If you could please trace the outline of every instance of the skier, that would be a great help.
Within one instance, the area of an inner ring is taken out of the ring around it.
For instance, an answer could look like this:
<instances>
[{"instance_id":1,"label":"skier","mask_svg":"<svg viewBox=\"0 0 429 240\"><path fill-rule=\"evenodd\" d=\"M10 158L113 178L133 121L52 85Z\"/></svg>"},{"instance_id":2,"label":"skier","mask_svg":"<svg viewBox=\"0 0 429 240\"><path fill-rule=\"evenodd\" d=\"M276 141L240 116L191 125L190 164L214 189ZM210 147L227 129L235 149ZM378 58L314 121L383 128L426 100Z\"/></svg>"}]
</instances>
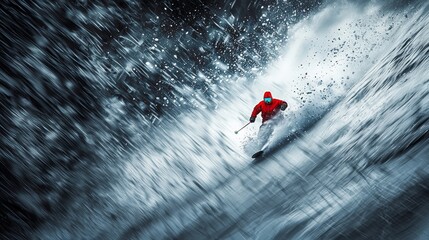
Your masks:
<instances>
[{"instance_id":1,"label":"skier","mask_svg":"<svg viewBox=\"0 0 429 240\"><path fill-rule=\"evenodd\" d=\"M264 94L263 101L259 102L254 108L250 118L251 123L255 122L257 116L261 111L262 120L262 124L276 116L279 111L280 110L284 111L287 107L289 105L285 101L273 98L271 92L267 91Z\"/></svg>"},{"instance_id":2,"label":"skier","mask_svg":"<svg viewBox=\"0 0 429 240\"><path fill-rule=\"evenodd\" d=\"M262 124L258 133L257 142L259 149L264 144L265 144L272 133L274 129L273 128L274 125L282 119L278 116L279 110L284 111L288 106L287 102L285 101L273 98L271 92L267 91L264 94L263 101L259 102L254 108L251 115L250 119L250 123L255 122L257 115L261 112L262 120Z\"/></svg>"}]
</instances>

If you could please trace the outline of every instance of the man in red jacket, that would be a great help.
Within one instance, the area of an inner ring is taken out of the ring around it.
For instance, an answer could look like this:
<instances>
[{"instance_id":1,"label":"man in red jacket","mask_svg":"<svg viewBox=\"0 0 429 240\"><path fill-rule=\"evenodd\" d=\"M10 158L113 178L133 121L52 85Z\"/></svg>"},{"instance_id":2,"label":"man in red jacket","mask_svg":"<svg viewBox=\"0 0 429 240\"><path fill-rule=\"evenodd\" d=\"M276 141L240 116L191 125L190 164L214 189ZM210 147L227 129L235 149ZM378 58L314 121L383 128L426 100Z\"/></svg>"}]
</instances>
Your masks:
<instances>
[{"instance_id":1,"label":"man in red jacket","mask_svg":"<svg viewBox=\"0 0 429 240\"><path fill-rule=\"evenodd\" d=\"M259 102L254 108L250 118L251 123L255 122L255 120L258 114L261 113L262 119L262 124L258 133L257 140L257 148L261 148L267 141L273 132L275 123L270 121L267 124L267 121L273 119L278 114L280 110L284 111L288 106L286 102L282 100L272 98L271 92L267 91L264 95L263 101ZM281 120L278 117L276 122Z\"/></svg>"},{"instance_id":2,"label":"man in red jacket","mask_svg":"<svg viewBox=\"0 0 429 240\"><path fill-rule=\"evenodd\" d=\"M264 99L255 106L251 115L250 120L251 123L255 122L256 118L259 113L261 113L262 118L262 122L263 124L268 120L272 119L279 111L280 110L284 111L287 107L288 106L286 102L285 101L273 98L271 92L268 91L264 93Z\"/></svg>"}]
</instances>

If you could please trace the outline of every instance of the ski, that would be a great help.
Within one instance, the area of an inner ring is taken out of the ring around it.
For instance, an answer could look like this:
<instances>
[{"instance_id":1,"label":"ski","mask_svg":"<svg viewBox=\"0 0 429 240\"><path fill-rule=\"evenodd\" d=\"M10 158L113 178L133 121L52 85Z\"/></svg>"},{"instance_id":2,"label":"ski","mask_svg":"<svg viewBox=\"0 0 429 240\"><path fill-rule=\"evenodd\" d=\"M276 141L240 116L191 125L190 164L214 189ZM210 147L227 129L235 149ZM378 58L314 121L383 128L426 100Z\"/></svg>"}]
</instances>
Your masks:
<instances>
[{"instance_id":1,"label":"ski","mask_svg":"<svg viewBox=\"0 0 429 240\"><path fill-rule=\"evenodd\" d=\"M262 149L261 151L259 151L253 154L252 157L253 158L258 158L262 156L264 152Z\"/></svg>"}]
</instances>

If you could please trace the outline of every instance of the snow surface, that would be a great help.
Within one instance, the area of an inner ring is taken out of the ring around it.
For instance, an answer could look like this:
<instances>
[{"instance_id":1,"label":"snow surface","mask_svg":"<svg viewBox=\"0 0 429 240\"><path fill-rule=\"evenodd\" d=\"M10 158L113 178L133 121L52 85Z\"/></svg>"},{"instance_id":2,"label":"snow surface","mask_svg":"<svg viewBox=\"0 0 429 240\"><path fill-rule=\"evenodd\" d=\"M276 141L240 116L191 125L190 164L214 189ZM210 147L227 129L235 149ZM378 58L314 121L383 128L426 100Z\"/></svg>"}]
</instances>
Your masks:
<instances>
[{"instance_id":1,"label":"snow surface","mask_svg":"<svg viewBox=\"0 0 429 240\"><path fill-rule=\"evenodd\" d=\"M159 12L148 11L139 19L125 13L139 11L140 4L125 0L120 7L79 2L82 6L53 5L37 2L32 5L23 4L22 9L34 9L35 17L21 24L32 26L40 20L44 26L32 29L31 41L10 29L12 20L5 21L8 51L2 58L1 84L3 120L2 137L4 163L2 192L3 218L15 224L1 229L4 238L65 239L349 239L426 239L428 235L428 195L429 71L429 19L427 3L417 1L407 4L397 1L329 1L309 6L276 5L239 1L206 11L197 4L183 8L168 1L150 6ZM237 134L233 133L247 123L253 108L268 89L275 98L286 100L289 106L269 140L270 154L259 162L252 162L251 155L260 149L254 145L261 118ZM197 9L182 24L173 9L186 11L187 7ZM60 13L73 18L69 21L54 17ZM23 48L15 51L10 42ZM19 16L20 12L8 11Z\"/></svg>"}]
</instances>

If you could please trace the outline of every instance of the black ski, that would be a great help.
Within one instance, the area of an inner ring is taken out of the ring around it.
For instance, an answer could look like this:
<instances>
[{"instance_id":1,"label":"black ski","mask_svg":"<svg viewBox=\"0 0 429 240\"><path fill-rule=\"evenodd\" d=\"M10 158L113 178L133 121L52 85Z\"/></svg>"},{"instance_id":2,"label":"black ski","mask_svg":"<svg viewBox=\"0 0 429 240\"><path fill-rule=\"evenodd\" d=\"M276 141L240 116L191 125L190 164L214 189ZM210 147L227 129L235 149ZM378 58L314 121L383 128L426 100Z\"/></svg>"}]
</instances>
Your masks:
<instances>
[{"instance_id":1,"label":"black ski","mask_svg":"<svg viewBox=\"0 0 429 240\"><path fill-rule=\"evenodd\" d=\"M261 151L259 151L252 155L252 158L258 158L262 156L264 152L262 149Z\"/></svg>"}]
</instances>

